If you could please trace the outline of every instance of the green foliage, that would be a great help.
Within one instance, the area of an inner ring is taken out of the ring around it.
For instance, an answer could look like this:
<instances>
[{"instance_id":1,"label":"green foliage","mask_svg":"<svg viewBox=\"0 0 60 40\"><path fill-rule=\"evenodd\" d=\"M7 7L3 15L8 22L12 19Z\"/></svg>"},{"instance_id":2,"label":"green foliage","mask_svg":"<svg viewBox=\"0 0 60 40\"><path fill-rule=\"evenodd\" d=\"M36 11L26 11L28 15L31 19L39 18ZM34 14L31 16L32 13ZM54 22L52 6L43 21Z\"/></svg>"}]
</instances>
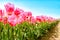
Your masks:
<instances>
[{"instance_id":1,"label":"green foliage","mask_svg":"<svg viewBox=\"0 0 60 40\"><path fill-rule=\"evenodd\" d=\"M58 24L58 21L56 21L51 23L45 22L44 22L33 24L26 22L20 23L22 24L18 24L14 27L11 27L8 23L6 24L2 24L4 23L0 22L0 40L36 40L40 37L44 36L50 29Z\"/></svg>"}]
</instances>

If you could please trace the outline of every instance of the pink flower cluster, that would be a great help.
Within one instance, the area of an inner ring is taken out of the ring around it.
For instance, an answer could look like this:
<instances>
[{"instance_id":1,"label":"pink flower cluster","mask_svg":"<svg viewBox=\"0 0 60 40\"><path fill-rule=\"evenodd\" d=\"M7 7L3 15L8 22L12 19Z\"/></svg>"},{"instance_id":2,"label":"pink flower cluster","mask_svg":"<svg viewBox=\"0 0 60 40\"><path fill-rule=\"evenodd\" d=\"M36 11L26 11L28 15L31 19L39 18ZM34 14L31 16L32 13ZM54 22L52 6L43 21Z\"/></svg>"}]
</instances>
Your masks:
<instances>
[{"instance_id":1,"label":"pink flower cluster","mask_svg":"<svg viewBox=\"0 0 60 40\"><path fill-rule=\"evenodd\" d=\"M19 8L15 8L13 4L9 3L8 3L4 5L5 9L5 10L0 9L0 22L3 22L4 24L8 23L12 26L16 26L14 25L19 24L25 21L28 21L30 23L43 22L50 22L56 20L54 18L45 16L38 16L34 17L31 12L26 12L23 10Z\"/></svg>"}]
</instances>

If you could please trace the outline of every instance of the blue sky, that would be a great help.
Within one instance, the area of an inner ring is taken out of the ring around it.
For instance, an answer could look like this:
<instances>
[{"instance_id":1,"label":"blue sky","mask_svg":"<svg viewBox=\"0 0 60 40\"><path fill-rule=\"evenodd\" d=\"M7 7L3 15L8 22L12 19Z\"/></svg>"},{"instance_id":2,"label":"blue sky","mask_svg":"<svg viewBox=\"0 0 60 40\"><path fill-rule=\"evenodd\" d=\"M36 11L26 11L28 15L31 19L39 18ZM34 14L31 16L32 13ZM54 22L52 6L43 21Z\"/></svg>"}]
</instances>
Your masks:
<instances>
[{"instance_id":1,"label":"blue sky","mask_svg":"<svg viewBox=\"0 0 60 40\"><path fill-rule=\"evenodd\" d=\"M0 0L0 8L4 7L4 3L5 4L9 2L14 4L16 8L17 7L18 7L26 11L31 11L33 15L34 16L41 15L52 16L50 17L60 18L60 0L48 0L50 1L46 0L7 0L3 1L5 0Z\"/></svg>"}]
</instances>

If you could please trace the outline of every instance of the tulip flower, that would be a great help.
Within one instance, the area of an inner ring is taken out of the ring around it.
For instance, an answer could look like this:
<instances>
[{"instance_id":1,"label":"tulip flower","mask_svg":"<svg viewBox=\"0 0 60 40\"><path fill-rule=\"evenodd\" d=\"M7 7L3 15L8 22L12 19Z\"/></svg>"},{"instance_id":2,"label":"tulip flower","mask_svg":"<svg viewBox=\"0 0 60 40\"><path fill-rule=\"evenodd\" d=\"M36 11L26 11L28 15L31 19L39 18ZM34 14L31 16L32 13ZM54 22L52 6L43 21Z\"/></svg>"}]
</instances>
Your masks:
<instances>
[{"instance_id":1,"label":"tulip flower","mask_svg":"<svg viewBox=\"0 0 60 40\"><path fill-rule=\"evenodd\" d=\"M44 20L40 17L42 16L36 16L36 21L38 22L42 22Z\"/></svg>"},{"instance_id":2,"label":"tulip flower","mask_svg":"<svg viewBox=\"0 0 60 40\"><path fill-rule=\"evenodd\" d=\"M14 10L14 5L10 3L6 3L8 4L4 5L7 13L10 15L11 15Z\"/></svg>"},{"instance_id":3,"label":"tulip flower","mask_svg":"<svg viewBox=\"0 0 60 40\"><path fill-rule=\"evenodd\" d=\"M32 16L30 22L34 24L36 23L36 20L34 16Z\"/></svg>"},{"instance_id":4,"label":"tulip flower","mask_svg":"<svg viewBox=\"0 0 60 40\"><path fill-rule=\"evenodd\" d=\"M22 9L16 8L14 12L15 15L17 16L23 12L24 12Z\"/></svg>"},{"instance_id":5,"label":"tulip flower","mask_svg":"<svg viewBox=\"0 0 60 40\"><path fill-rule=\"evenodd\" d=\"M12 15L8 17L8 21L11 26L15 26L17 22L17 19L15 15Z\"/></svg>"},{"instance_id":6,"label":"tulip flower","mask_svg":"<svg viewBox=\"0 0 60 40\"><path fill-rule=\"evenodd\" d=\"M22 16L23 16L24 20L25 20L29 21L32 16L32 13L30 12L24 12Z\"/></svg>"},{"instance_id":7,"label":"tulip flower","mask_svg":"<svg viewBox=\"0 0 60 40\"><path fill-rule=\"evenodd\" d=\"M16 20L13 20L8 23L12 26L16 26Z\"/></svg>"},{"instance_id":8,"label":"tulip flower","mask_svg":"<svg viewBox=\"0 0 60 40\"><path fill-rule=\"evenodd\" d=\"M41 17L43 21L44 22L48 22L48 18L49 17L45 16L42 15Z\"/></svg>"},{"instance_id":9,"label":"tulip flower","mask_svg":"<svg viewBox=\"0 0 60 40\"><path fill-rule=\"evenodd\" d=\"M17 20L17 23L19 24L25 21L24 20L21 15Z\"/></svg>"},{"instance_id":10,"label":"tulip flower","mask_svg":"<svg viewBox=\"0 0 60 40\"><path fill-rule=\"evenodd\" d=\"M0 9L0 21L2 21L3 14L5 13L2 12L4 11Z\"/></svg>"},{"instance_id":11,"label":"tulip flower","mask_svg":"<svg viewBox=\"0 0 60 40\"><path fill-rule=\"evenodd\" d=\"M3 18L3 22L5 25L8 21L8 18L6 17Z\"/></svg>"}]
</instances>

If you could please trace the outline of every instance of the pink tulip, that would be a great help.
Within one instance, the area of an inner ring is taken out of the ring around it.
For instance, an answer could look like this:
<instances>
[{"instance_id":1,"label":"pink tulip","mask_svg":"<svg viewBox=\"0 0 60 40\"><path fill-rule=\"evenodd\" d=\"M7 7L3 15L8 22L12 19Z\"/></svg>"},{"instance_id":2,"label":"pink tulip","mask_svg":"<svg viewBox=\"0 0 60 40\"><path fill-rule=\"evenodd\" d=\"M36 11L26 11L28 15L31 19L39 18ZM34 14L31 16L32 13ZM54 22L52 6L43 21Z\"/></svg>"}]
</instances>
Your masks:
<instances>
[{"instance_id":1,"label":"pink tulip","mask_svg":"<svg viewBox=\"0 0 60 40\"><path fill-rule=\"evenodd\" d=\"M3 14L5 13L2 12L4 11L0 9L0 21L2 21Z\"/></svg>"},{"instance_id":2,"label":"pink tulip","mask_svg":"<svg viewBox=\"0 0 60 40\"><path fill-rule=\"evenodd\" d=\"M41 17L43 20L43 22L47 22L48 21L48 17L46 16L41 16Z\"/></svg>"},{"instance_id":3,"label":"pink tulip","mask_svg":"<svg viewBox=\"0 0 60 40\"><path fill-rule=\"evenodd\" d=\"M35 20L34 16L32 16L30 22L34 24L36 23L36 18Z\"/></svg>"},{"instance_id":4,"label":"pink tulip","mask_svg":"<svg viewBox=\"0 0 60 40\"><path fill-rule=\"evenodd\" d=\"M3 18L3 22L5 25L8 21L8 18L6 17Z\"/></svg>"},{"instance_id":5,"label":"pink tulip","mask_svg":"<svg viewBox=\"0 0 60 40\"><path fill-rule=\"evenodd\" d=\"M8 4L4 5L6 10L6 13L7 11L9 15L13 13L10 13L14 11L14 5L10 3L6 3Z\"/></svg>"},{"instance_id":6,"label":"pink tulip","mask_svg":"<svg viewBox=\"0 0 60 40\"><path fill-rule=\"evenodd\" d=\"M24 12L22 16L23 16L24 20L28 20L26 21L30 20L31 16L32 18L32 13L30 12Z\"/></svg>"},{"instance_id":7,"label":"pink tulip","mask_svg":"<svg viewBox=\"0 0 60 40\"><path fill-rule=\"evenodd\" d=\"M15 26L17 22L17 19L15 15L12 15L8 17L8 21L11 26Z\"/></svg>"},{"instance_id":8,"label":"pink tulip","mask_svg":"<svg viewBox=\"0 0 60 40\"><path fill-rule=\"evenodd\" d=\"M18 24L22 23L24 20L21 15L17 20Z\"/></svg>"},{"instance_id":9,"label":"pink tulip","mask_svg":"<svg viewBox=\"0 0 60 40\"><path fill-rule=\"evenodd\" d=\"M36 16L36 21L38 22L42 22L43 20L44 19L40 16Z\"/></svg>"},{"instance_id":10,"label":"pink tulip","mask_svg":"<svg viewBox=\"0 0 60 40\"><path fill-rule=\"evenodd\" d=\"M23 12L24 12L22 9L16 8L14 12L15 15L17 16Z\"/></svg>"},{"instance_id":11,"label":"pink tulip","mask_svg":"<svg viewBox=\"0 0 60 40\"><path fill-rule=\"evenodd\" d=\"M13 20L8 23L12 26L16 26L16 20Z\"/></svg>"}]
</instances>

